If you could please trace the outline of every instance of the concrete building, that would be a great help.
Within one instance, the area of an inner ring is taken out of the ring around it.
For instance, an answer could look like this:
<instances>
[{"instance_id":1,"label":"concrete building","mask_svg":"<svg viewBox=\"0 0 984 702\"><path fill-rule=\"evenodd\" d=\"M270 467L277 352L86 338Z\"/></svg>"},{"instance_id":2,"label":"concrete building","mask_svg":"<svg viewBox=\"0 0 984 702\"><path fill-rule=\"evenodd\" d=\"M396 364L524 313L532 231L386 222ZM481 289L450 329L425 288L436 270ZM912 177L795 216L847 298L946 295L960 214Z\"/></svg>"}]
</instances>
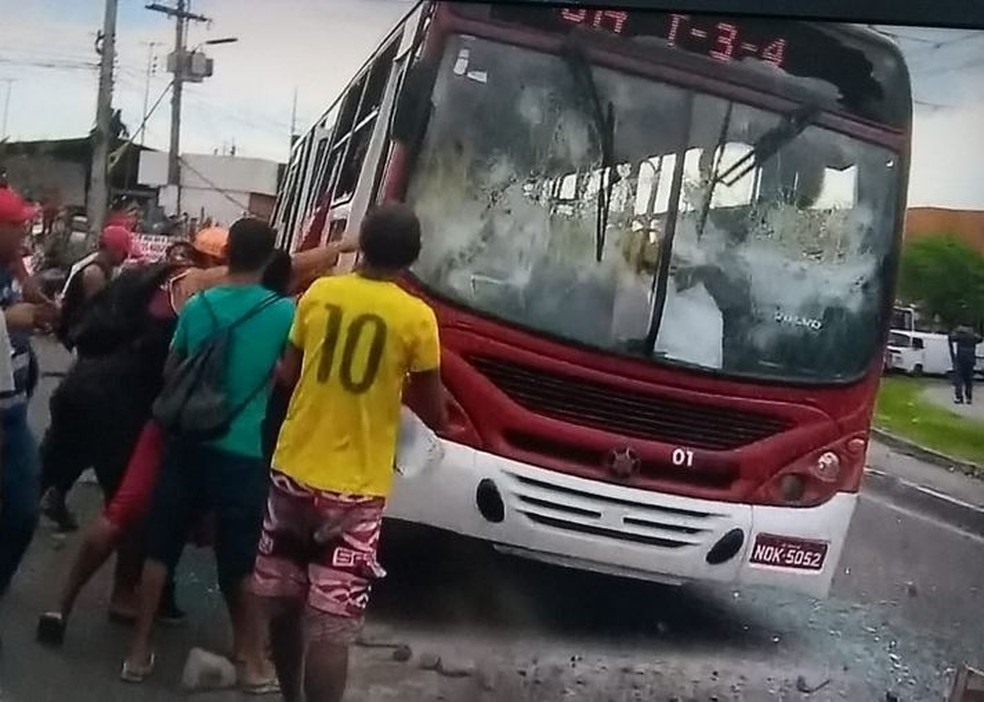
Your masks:
<instances>
[{"instance_id":1,"label":"concrete building","mask_svg":"<svg viewBox=\"0 0 984 702\"><path fill-rule=\"evenodd\" d=\"M181 159L181 212L176 211L177 187L168 184L168 154L146 152L141 157L138 180L141 184L158 189L158 204L168 216L185 214L199 221L210 219L215 223L228 225L246 214L266 219L271 215L283 168L281 164L268 160L225 155L186 154Z\"/></svg>"},{"instance_id":2,"label":"concrete building","mask_svg":"<svg viewBox=\"0 0 984 702\"><path fill-rule=\"evenodd\" d=\"M984 255L984 211L972 210L959 210L939 208L918 207L908 209L906 214L905 233L906 242L923 237L952 234L968 244Z\"/></svg>"},{"instance_id":3,"label":"concrete building","mask_svg":"<svg viewBox=\"0 0 984 702\"><path fill-rule=\"evenodd\" d=\"M50 199L70 209L85 210L92 160L92 141L90 137L0 143L0 168L6 172L10 184L27 196L39 200ZM123 149L124 139L116 138L111 151L118 151L122 155L110 173L111 200L125 197L141 202L153 195L152 191L140 188L137 182L137 164L141 152L151 153L135 144Z\"/></svg>"}]
</instances>

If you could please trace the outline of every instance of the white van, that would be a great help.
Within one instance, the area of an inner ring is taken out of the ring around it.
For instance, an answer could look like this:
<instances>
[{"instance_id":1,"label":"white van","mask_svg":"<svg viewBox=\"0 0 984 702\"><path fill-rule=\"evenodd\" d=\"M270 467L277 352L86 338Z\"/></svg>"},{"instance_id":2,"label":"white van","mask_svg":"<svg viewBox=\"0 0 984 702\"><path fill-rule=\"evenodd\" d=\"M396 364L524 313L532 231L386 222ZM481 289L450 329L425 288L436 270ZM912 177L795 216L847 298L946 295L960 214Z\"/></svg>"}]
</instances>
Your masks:
<instances>
[{"instance_id":1,"label":"white van","mask_svg":"<svg viewBox=\"0 0 984 702\"><path fill-rule=\"evenodd\" d=\"M894 330L890 332L886 354L886 369L913 375L929 375L944 376L952 372L952 363L947 335L922 332L903 332Z\"/></svg>"}]
</instances>

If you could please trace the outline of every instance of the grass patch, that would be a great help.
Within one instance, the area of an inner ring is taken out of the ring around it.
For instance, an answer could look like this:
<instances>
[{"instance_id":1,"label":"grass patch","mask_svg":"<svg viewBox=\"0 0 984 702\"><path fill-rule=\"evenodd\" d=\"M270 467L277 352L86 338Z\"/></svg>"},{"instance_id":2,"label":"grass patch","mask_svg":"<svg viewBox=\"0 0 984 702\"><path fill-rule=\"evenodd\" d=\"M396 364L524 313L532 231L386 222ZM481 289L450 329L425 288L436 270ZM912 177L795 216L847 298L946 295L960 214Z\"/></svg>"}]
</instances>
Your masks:
<instances>
[{"instance_id":1,"label":"grass patch","mask_svg":"<svg viewBox=\"0 0 984 702\"><path fill-rule=\"evenodd\" d=\"M882 379L876 407L874 422L878 428L949 456L984 465L984 422L972 420L930 402L921 396L926 382L911 378L890 376Z\"/></svg>"}]
</instances>

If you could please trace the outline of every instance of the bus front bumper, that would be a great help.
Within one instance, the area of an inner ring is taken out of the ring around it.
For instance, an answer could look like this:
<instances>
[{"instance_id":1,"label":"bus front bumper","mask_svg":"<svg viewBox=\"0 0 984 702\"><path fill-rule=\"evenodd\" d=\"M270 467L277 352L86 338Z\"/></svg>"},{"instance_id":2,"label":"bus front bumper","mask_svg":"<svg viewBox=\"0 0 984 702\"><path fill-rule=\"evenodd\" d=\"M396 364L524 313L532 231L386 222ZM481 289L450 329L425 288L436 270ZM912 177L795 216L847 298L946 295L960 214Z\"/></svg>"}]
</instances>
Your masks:
<instances>
[{"instance_id":1,"label":"bus front bumper","mask_svg":"<svg viewBox=\"0 0 984 702\"><path fill-rule=\"evenodd\" d=\"M825 598L837 567L858 495L841 492L825 504L810 508L783 508L709 501L629 488L575 477L521 463L445 441L442 464L413 478L398 478L386 517L429 526L493 543L500 551L572 568L674 584L697 580L743 585L771 585Z\"/></svg>"}]
</instances>

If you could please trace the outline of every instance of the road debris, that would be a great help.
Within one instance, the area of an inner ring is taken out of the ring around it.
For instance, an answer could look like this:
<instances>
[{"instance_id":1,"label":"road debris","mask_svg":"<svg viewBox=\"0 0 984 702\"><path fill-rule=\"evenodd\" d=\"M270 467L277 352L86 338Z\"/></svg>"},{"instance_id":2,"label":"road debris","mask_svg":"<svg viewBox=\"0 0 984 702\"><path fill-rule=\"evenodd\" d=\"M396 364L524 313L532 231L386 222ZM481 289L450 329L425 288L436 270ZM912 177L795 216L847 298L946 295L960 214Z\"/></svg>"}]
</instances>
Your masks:
<instances>
[{"instance_id":1,"label":"road debris","mask_svg":"<svg viewBox=\"0 0 984 702\"><path fill-rule=\"evenodd\" d=\"M418 666L421 670L436 671L441 663L441 657L433 652L425 652L421 654L418 662Z\"/></svg>"},{"instance_id":2,"label":"road debris","mask_svg":"<svg viewBox=\"0 0 984 702\"><path fill-rule=\"evenodd\" d=\"M186 691L209 691L220 690L235 687L237 680L237 672L234 664L226 658L209 652L200 648L193 648L189 653L182 675L182 685Z\"/></svg>"},{"instance_id":3,"label":"road debris","mask_svg":"<svg viewBox=\"0 0 984 702\"><path fill-rule=\"evenodd\" d=\"M812 694L822 689L831 683L831 679L828 678L816 685L811 685L803 675L798 675L796 682L796 689L800 692L806 694Z\"/></svg>"},{"instance_id":4,"label":"road debris","mask_svg":"<svg viewBox=\"0 0 984 702\"><path fill-rule=\"evenodd\" d=\"M438 662L437 671L441 676L452 678L470 677L474 675L476 671L476 666L471 660L463 658L458 658L454 656L448 657L441 657Z\"/></svg>"}]
</instances>

